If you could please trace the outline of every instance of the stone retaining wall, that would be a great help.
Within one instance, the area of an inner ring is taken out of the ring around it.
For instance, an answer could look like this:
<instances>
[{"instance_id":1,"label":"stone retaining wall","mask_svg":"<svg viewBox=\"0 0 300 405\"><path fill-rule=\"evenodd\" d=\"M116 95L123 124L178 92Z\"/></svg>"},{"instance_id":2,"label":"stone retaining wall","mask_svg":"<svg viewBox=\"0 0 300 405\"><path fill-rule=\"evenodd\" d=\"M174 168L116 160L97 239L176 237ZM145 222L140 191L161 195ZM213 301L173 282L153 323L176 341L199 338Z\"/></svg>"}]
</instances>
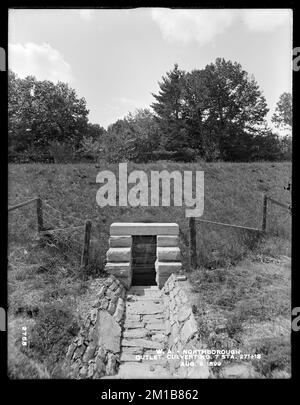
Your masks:
<instances>
[{"instance_id":1,"label":"stone retaining wall","mask_svg":"<svg viewBox=\"0 0 300 405\"><path fill-rule=\"evenodd\" d=\"M73 341L68 349L63 369L64 374L69 378L85 379L89 378L93 379L116 374L118 370L121 344L121 338L125 309L125 301L126 291L124 286L113 276L109 276L104 282L97 295L97 299L93 304L93 308L83 326L82 326L78 335Z\"/></svg>"},{"instance_id":2,"label":"stone retaining wall","mask_svg":"<svg viewBox=\"0 0 300 405\"><path fill-rule=\"evenodd\" d=\"M172 274L165 283L163 290L164 294L163 298L165 311L166 323L166 333L168 337L168 352L173 355L185 355L185 350L196 350L203 349L204 345L200 341L197 324L187 297L183 289L180 285L180 277ZM174 377L183 378L208 378L212 376L205 360L190 360L187 358L176 358L169 361L170 370ZM182 365L187 361L190 365Z\"/></svg>"}]
</instances>

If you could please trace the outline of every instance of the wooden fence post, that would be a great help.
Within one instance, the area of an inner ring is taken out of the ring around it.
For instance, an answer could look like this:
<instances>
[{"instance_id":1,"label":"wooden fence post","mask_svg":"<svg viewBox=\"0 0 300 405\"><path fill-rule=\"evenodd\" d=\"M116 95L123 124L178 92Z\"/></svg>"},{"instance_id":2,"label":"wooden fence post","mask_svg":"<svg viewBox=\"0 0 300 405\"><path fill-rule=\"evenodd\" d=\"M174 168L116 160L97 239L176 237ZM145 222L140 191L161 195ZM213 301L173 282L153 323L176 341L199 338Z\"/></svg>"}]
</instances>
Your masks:
<instances>
[{"instance_id":1,"label":"wooden fence post","mask_svg":"<svg viewBox=\"0 0 300 405\"><path fill-rule=\"evenodd\" d=\"M189 217L189 252L190 266L190 270L191 270L197 266L197 258L196 239L196 233L195 218L193 217Z\"/></svg>"},{"instance_id":2,"label":"wooden fence post","mask_svg":"<svg viewBox=\"0 0 300 405\"><path fill-rule=\"evenodd\" d=\"M266 231L267 217L267 201L268 199L266 194L264 194L263 197L263 204L262 221L262 231L264 232Z\"/></svg>"},{"instance_id":3,"label":"wooden fence post","mask_svg":"<svg viewBox=\"0 0 300 405\"><path fill-rule=\"evenodd\" d=\"M88 219L85 223L85 229L83 247L81 261L81 267L86 268L89 262L89 252L90 244L91 232L92 222L89 220Z\"/></svg>"},{"instance_id":4,"label":"wooden fence post","mask_svg":"<svg viewBox=\"0 0 300 405\"><path fill-rule=\"evenodd\" d=\"M36 201L37 216L38 232L39 232L43 231L44 227L43 222L43 211L42 200L39 196Z\"/></svg>"}]
</instances>

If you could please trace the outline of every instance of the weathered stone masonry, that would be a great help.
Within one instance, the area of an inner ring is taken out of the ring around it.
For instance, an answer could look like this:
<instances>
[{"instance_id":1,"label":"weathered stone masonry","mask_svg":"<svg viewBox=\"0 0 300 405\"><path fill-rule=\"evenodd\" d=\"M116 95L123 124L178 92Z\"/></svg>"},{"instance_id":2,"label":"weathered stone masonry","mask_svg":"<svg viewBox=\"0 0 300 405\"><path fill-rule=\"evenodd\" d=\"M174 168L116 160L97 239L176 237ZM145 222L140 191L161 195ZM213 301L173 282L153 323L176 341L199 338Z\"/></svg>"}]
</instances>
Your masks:
<instances>
[{"instance_id":1,"label":"weathered stone masonry","mask_svg":"<svg viewBox=\"0 0 300 405\"><path fill-rule=\"evenodd\" d=\"M107 253L106 271L110 274L101 286L92 310L77 336L69 347L63 369L68 378L94 378L209 378L211 374L205 360L195 360L193 366L182 366L183 358L179 356L190 350L198 350L204 348L199 337L197 324L187 297L180 284L182 276L175 275L181 268L178 238L179 228L177 224L143 223L113 223L110 230L110 247ZM132 283L132 261L131 252L133 235L156 235L156 258L155 267L157 287L133 287L128 291ZM150 363L136 358L136 354L143 354L163 348L174 354L176 358L166 359L161 363Z\"/></svg>"},{"instance_id":2,"label":"weathered stone masonry","mask_svg":"<svg viewBox=\"0 0 300 405\"><path fill-rule=\"evenodd\" d=\"M168 350L174 355L184 355L190 351L203 349L204 347L199 338L198 327L191 308L184 290L180 285L180 278L178 279L176 275L171 275L165 284L163 291L164 295L163 299L164 303L166 328L166 334L168 337ZM212 377L206 361L194 360L194 365L186 366L180 366L185 359L177 358L169 360L169 369L174 378L207 378Z\"/></svg>"},{"instance_id":3,"label":"weathered stone masonry","mask_svg":"<svg viewBox=\"0 0 300 405\"><path fill-rule=\"evenodd\" d=\"M121 348L121 338L124 314L125 310L125 299L126 291L123 285L113 275L105 280L98 293L97 298L89 315L78 335L69 346L63 368L66 377L71 378L84 379L89 378L93 379L116 374L118 368Z\"/></svg>"},{"instance_id":4,"label":"weathered stone masonry","mask_svg":"<svg viewBox=\"0 0 300 405\"><path fill-rule=\"evenodd\" d=\"M183 367L181 364L184 359L180 358L171 359L164 363L141 362L135 359L135 354L142 354L143 349L148 353L154 353L155 349L163 348L174 355L183 355L184 351L204 349L199 337L197 324L187 297L179 281L182 276L171 275L160 292L149 287L139 301L139 293L142 287L138 287L126 293L126 289L114 276L110 276L100 288L97 298L89 315L78 335L69 347L63 369L65 374L68 378L87 379L85 378L95 379L107 377L118 378L210 378L211 374L206 362L196 360L194 366ZM132 297L132 291L136 291L137 297ZM155 333L150 332L152 326Z\"/></svg>"},{"instance_id":5,"label":"weathered stone masonry","mask_svg":"<svg viewBox=\"0 0 300 405\"><path fill-rule=\"evenodd\" d=\"M155 263L156 277L156 282L160 289L162 288L169 276L173 273L177 273L182 268L179 244L179 226L175 223L113 223L110 228L110 237L109 241L110 247L107 253L107 262L105 269L108 273L113 275L119 279L128 290L132 283L132 235L157 235L157 249L156 254L157 258Z\"/></svg>"}]
</instances>

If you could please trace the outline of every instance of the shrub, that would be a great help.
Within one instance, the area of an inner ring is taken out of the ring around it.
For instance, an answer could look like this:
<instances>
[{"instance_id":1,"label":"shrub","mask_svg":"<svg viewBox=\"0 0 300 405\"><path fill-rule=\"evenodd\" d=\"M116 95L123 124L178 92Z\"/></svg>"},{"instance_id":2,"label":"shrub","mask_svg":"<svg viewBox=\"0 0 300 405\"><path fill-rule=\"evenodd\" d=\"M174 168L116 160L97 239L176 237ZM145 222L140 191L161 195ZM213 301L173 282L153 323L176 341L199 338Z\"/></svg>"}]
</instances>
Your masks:
<instances>
[{"instance_id":1,"label":"shrub","mask_svg":"<svg viewBox=\"0 0 300 405\"><path fill-rule=\"evenodd\" d=\"M50 377L49 373L48 373L47 369L37 362L31 359L23 353L15 346L10 344L8 350L8 377L11 379L49 379Z\"/></svg>"},{"instance_id":2,"label":"shrub","mask_svg":"<svg viewBox=\"0 0 300 405\"><path fill-rule=\"evenodd\" d=\"M284 370L290 373L291 352L291 348L290 341L287 339L277 340L279 339L265 338L257 348L257 353L263 354L262 355L261 359L253 361L253 364L256 370L264 376L268 378L272 377L272 373L276 370Z\"/></svg>"},{"instance_id":3,"label":"shrub","mask_svg":"<svg viewBox=\"0 0 300 405\"><path fill-rule=\"evenodd\" d=\"M49 370L52 370L54 366L62 360L70 343L72 338L78 333L79 329L78 323L71 310L61 303L56 303L54 304L47 304L40 310L36 318L36 322L30 334L29 347L29 351L28 355L33 357L39 361L44 362Z\"/></svg>"},{"instance_id":4,"label":"shrub","mask_svg":"<svg viewBox=\"0 0 300 405\"><path fill-rule=\"evenodd\" d=\"M49 152L51 156L52 156L55 163L65 163L72 162L74 159L74 148L70 145L69 144L56 141L50 141L49 144Z\"/></svg>"}]
</instances>

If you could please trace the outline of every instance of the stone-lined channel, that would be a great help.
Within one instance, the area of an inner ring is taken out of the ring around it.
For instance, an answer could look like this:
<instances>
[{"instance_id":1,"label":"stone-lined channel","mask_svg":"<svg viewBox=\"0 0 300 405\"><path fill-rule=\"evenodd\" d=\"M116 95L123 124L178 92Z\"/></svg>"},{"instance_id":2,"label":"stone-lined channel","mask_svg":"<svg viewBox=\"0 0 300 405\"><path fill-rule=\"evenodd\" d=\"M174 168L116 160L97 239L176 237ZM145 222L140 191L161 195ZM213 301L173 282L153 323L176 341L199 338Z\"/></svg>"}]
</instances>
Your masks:
<instances>
[{"instance_id":1,"label":"stone-lined channel","mask_svg":"<svg viewBox=\"0 0 300 405\"><path fill-rule=\"evenodd\" d=\"M166 360L158 355L158 350L164 350L167 343L167 339L165 327L165 319L164 308L162 298L162 291L156 286L132 286L128 292L127 296L123 337L121 345L121 354L119 371L115 378L171 378Z\"/></svg>"}]
</instances>

